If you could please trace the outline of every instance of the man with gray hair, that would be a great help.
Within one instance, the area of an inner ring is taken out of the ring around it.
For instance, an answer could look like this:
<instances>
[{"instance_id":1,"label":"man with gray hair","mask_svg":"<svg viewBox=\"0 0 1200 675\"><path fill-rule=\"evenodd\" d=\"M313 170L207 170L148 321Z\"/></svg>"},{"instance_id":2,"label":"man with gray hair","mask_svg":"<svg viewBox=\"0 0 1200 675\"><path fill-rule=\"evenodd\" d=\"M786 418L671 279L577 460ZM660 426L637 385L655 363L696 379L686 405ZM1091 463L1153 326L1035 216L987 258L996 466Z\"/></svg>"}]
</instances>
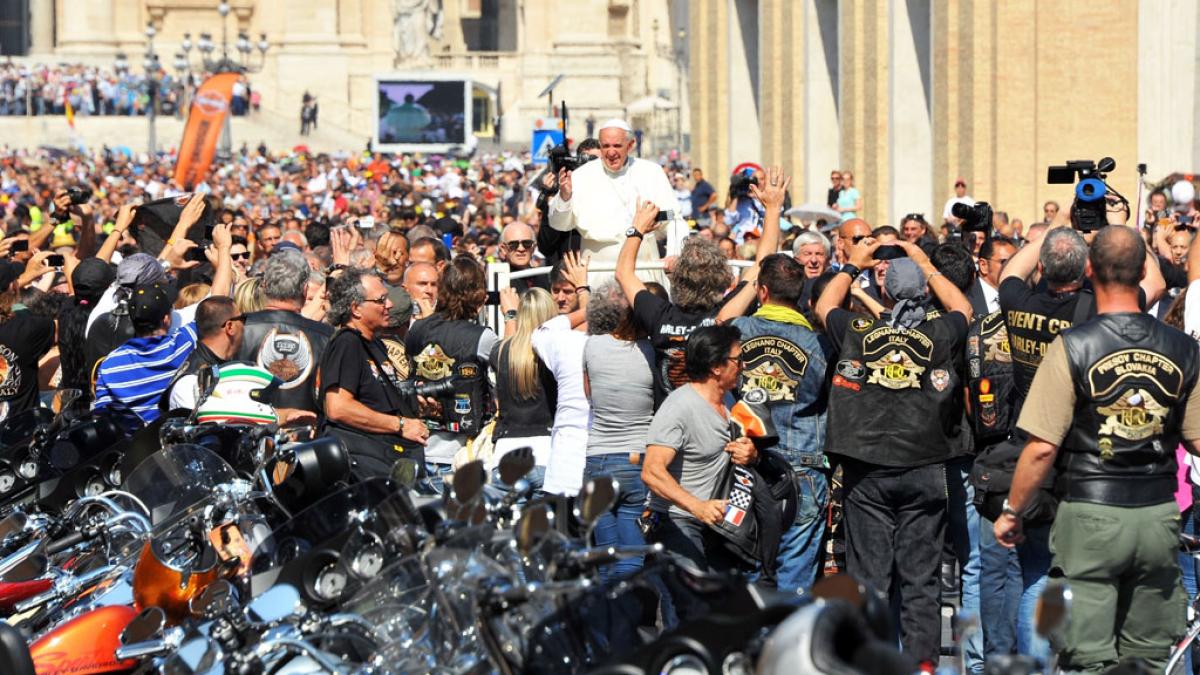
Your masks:
<instances>
[{"instance_id":1,"label":"man with gray hair","mask_svg":"<svg viewBox=\"0 0 1200 675\"><path fill-rule=\"evenodd\" d=\"M829 239L822 233L815 231L803 231L796 236L793 245L793 252L795 260L803 266L806 279L816 279L828 269L832 245Z\"/></svg>"},{"instance_id":2,"label":"man with gray hair","mask_svg":"<svg viewBox=\"0 0 1200 675\"><path fill-rule=\"evenodd\" d=\"M557 178L560 187L557 195L550 201L548 221L553 229L564 232L575 230L582 236L581 250L590 253L592 262L615 264L623 242L631 233L635 213L642 201L652 202L664 213L679 207L674 190L661 167L653 162L628 156L636 141L631 127L624 120L612 119L601 125L598 134L600 145L600 161L589 162L573 172L563 169ZM677 254L687 227L680 218L673 217L668 228L668 254ZM652 237L639 247L638 261L658 261L659 251ZM643 278L657 281L658 274L640 274Z\"/></svg>"},{"instance_id":3,"label":"man with gray hair","mask_svg":"<svg viewBox=\"0 0 1200 675\"><path fill-rule=\"evenodd\" d=\"M314 394L318 362L333 332L330 326L306 318L300 314L306 302L310 269L303 255L294 249L284 249L273 253L267 260L259 288L266 301L266 309L247 315L242 345L237 354L237 360L254 363L266 369L283 381L278 395L279 407L319 413Z\"/></svg>"}]
</instances>

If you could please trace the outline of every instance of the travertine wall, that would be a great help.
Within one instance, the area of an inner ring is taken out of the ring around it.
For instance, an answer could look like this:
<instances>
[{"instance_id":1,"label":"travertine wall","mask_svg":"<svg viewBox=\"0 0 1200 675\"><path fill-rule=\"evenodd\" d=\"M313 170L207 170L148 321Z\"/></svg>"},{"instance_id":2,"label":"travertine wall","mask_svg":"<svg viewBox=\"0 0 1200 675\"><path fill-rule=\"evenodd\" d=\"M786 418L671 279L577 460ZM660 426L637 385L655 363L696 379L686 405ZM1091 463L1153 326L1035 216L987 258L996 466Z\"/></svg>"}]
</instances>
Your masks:
<instances>
[{"instance_id":1,"label":"travertine wall","mask_svg":"<svg viewBox=\"0 0 1200 675\"><path fill-rule=\"evenodd\" d=\"M749 107L724 95L731 88L725 55L731 0L693 0L692 59L706 75L692 81L692 128L699 159L721 190L729 170L742 161L783 162L794 176L793 200L822 202L830 168L851 169L865 198L864 215L875 224L894 224L905 212L920 211L937 220L957 176L967 179L970 194L1030 223L1039 219L1044 200L1070 201L1071 187L1045 184L1045 166L1071 159L1116 158L1119 169L1109 179L1119 191L1135 199L1136 164L1147 156L1160 157L1159 175L1195 160L1196 0L1114 0L1102 3L1065 0L759 0L761 149L756 156L733 155L729 138L739 127L725 120ZM1150 14L1160 27L1168 24L1163 15L1183 16L1182 25L1154 36L1179 43L1174 49L1139 47L1139 14ZM1184 150L1162 151L1172 140L1138 125L1140 117L1170 129ZM1167 115L1160 96L1152 112L1139 94L1149 91L1180 96ZM822 51L818 41L836 41L837 69L817 67ZM832 106L837 132L814 133ZM1186 86L1147 86L1147 82L1166 82L1173 77L1186 80ZM837 91L834 106L822 102L821 93ZM833 26L819 20L820 13L837 13Z\"/></svg>"}]
</instances>

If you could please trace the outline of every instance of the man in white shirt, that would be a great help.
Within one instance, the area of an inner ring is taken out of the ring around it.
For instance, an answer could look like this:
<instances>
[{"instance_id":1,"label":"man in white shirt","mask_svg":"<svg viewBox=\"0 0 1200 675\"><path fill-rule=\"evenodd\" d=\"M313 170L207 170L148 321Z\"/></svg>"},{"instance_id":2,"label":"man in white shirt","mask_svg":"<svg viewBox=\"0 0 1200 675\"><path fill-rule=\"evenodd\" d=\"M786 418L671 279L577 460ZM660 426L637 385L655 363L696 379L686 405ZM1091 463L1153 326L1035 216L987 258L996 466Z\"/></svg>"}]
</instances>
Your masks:
<instances>
[{"instance_id":1,"label":"man in white shirt","mask_svg":"<svg viewBox=\"0 0 1200 675\"><path fill-rule=\"evenodd\" d=\"M974 286L968 294L975 315L980 317L1000 310L999 295L998 288L1003 267L1016 252L1016 246L1008 239L992 238L985 241L979 252L978 265L979 273Z\"/></svg>"},{"instance_id":2,"label":"man in white shirt","mask_svg":"<svg viewBox=\"0 0 1200 675\"><path fill-rule=\"evenodd\" d=\"M955 203L962 203L968 205L972 205L976 202L972 197L966 194L967 186L965 181L962 177L958 177L954 185L955 196L946 201L943 211L943 221L960 227L962 221L952 215L952 208Z\"/></svg>"},{"instance_id":3,"label":"man in white shirt","mask_svg":"<svg viewBox=\"0 0 1200 675\"><path fill-rule=\"evenodd\" d=\"M549 225L557 231L578 230L582 236L582 250L591 254L592 263L615 263L640 201L651 201L664 212L678 209L678 203L674 190L662 168L657 163L628 156L636 141L631 127L624 120L612 119L601 125L598 136L601 146L600 161L589 162L572 173L564 169L558 176L559 191L549 204ZM676 215L668 226L668 254L676 253L687 232L687 225ZM651 239L640 247L638 258L642 261L658 260L658 249ZM660 275L654 274L642 277L656 281ZM589 283L598 282L594 274Z\"/></svg>"}]
</instances>

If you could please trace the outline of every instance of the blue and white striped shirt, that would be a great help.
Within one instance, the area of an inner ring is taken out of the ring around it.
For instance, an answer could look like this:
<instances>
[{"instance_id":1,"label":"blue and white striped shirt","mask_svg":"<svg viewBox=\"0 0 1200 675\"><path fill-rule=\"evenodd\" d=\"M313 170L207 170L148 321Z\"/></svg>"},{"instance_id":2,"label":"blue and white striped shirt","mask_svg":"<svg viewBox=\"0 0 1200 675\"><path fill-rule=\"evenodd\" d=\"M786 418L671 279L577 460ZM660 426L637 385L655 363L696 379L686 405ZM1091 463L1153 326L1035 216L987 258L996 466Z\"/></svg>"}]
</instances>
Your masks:
<instances>
[{"instance_id":1,"label":"blue and white striped shirt","mask_svg":"<svg viewBox=\"0 0 1200 675\"><path fill-rule=\"evenodd\" d=\"M115 350L101 362L98 371L93 409L99 411L118 403L132 410L147 424L156 420L159 415L158 402L174 374L190 356L197 343L196 324L192 322L167 335L131 339Z\"/></svg>"}]
</instances>

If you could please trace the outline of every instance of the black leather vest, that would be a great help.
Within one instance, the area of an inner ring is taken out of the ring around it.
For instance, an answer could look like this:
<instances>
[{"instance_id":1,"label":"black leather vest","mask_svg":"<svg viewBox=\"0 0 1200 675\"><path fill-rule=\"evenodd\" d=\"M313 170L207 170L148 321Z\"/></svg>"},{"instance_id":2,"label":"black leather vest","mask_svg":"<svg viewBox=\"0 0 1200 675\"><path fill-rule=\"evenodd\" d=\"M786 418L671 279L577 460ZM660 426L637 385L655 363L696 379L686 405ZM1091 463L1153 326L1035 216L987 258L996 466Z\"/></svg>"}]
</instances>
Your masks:
<instances>
[{"instance_id":1,"label":"black leather vest","mask_svg":"<svg viewBox=\"0 0 1200 675\"><path fill-rule=\"evenodd\" d=\"M1015 384L1013 372L1013 361L1003 312L998 311L978 318L972 324L969 330L966 349L969 405L969 417L975 434L977 448L1007 438L1015 419Z\"/></svg>"},{"instance_id":2,"label":"black leather vest","mask_svg":"<svg viewBox=\"0 0 1200 675\"><path fill-rule=\"evenodd\" d=\"M224 362L217 356L202 342L197 342L196 346L185 362L176 372L165 388L159 402L159 410L164 413L169 411L171 393L173 388L180 379L190 374L194 374L204 365L219 365Z\"/></svg>"},{"instance_id":3,"label":"black leather vest","mask_svg":"<svg viewBox=\"0 0 1200 675\"><path fill-rule=\"evenodd\" d=\"M306 318L296 312L284 310L265 310L247 315L242 344L235 360L250 362L264 368L284 382L276 396L276 407L300 409L318 413L319 409L315 397L318 372L318 362L333 332L333 327Z\"/></svg>"},{"instance_id":4,"label":"black leather vest","mask_svg":"<svg viewBox=\"0 0 1200 675\"><path fill-rule=\"evenodd\" d=\"M885 322L860 315L849 322L831 384L827 453L847 456L877 465L896 467L917 466L946 460L961 450L963 443L963 379L959 370L962 362L962 345L949 322L961 320L949 315L924 323L912 329L891 328Z\"/></svg>"},{"instance_id":5,"label":"black leather vest","mask_svg":"<svg viewBox=\"0 0 1200 675\"><path fill-rule=\"evenodd\" d=\"M442 407L442 418L438 421L445 430L470 436L476 435L491 416L492 396L486 374L486 363L477 353L480 338L485 329L473 321L445 319L436 313L413 323L406 337L406 347L413 364L410 377L422 382L438 382L453 378L453 393L438 397Z\"/></svg>"},{"instance_id":6,"label":"black leather vest","mask_svg":"<svg viewBox=\"0 0 1200 675\"><path fill-rule=\"evenodd\" d=\"M1058 490L1063 499L1121 506L1147 506L1171 501L1176 487L1175 450L1181 439L1181 425L1186 405L1196 383L1198 362L1196 341L1144 313L1115 313L1104 315L1062 333L1076 396L1073 421L1064 441Z\"/></svg>"}]
</instances>

